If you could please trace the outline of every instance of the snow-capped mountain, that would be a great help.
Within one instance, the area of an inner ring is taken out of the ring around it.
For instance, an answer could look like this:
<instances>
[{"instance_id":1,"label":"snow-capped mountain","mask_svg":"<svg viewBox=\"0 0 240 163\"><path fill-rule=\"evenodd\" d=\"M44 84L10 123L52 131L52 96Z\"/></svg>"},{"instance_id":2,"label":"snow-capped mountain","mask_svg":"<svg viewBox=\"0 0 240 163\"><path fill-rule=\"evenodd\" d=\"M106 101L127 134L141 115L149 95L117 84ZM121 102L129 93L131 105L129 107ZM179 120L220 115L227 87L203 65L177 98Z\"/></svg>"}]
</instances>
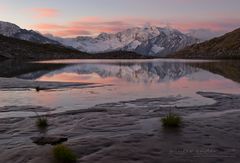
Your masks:
<instances>
[{"instance_id":1,"label":"snow-capped mountain","mask_svg":"<svg viewBox=\"0 0 240 163\"><path fill-rule=\"evenodd\" d=\"M32 30L21 29L20 27L14 24L7 22L0 21L0 34L7 37L11 37L23 40L34 42L46 44L60 44L57 41L49 39L50 38L45 37L38 33Z\"/></svg>"},{"instance_id":2,"label":"snow-capped mountain","mask_svg":"<svg viewBox=\"0 0 240 163\"><path fill-rule=\"evenodd\" d=\"M192 37L190 37L176 30L172 30L164 31L164 29L161 30L163 30L158 36L148 40L144 42L135 49L136 52L142 54L157 55L166 56L169 54L177 51L180 50L185 47L193 44L194 43L198 42L198 40Z\"/></svg>"},{"instance_id":3,"label":"snow-capped mountain","mask_svg":"<svg viewBox=\"0 0 240 163\"><path fill-rule=\"evenodd\" d=\"M224 34L226 32L222 31L215 31L208 29L192 29L188 31L187 35L193 37L200 39L202 41L206 41L212 39L216 37L218 37Z\"/></svg>"},{"instance_id":4,"label":"snow-capped mountain","mask_svg":"<svg viewBox=\"0 0 240 163\"><path fill-rule=\"evenodd\" d=\"M198 42L198 40L190 36L184 34L177 30L169 28L163 28L152 26L145 27L137 27L125 30L114 34L102 33L95 38L89 37L65 38L67 39L60 38L48 37L55 40L61 43L66 46L70 46L79 50L91 53L106 52L120 50L131 51L146 55L166 56L167 54L171 53Z\"/></svg>"}]
</instances>

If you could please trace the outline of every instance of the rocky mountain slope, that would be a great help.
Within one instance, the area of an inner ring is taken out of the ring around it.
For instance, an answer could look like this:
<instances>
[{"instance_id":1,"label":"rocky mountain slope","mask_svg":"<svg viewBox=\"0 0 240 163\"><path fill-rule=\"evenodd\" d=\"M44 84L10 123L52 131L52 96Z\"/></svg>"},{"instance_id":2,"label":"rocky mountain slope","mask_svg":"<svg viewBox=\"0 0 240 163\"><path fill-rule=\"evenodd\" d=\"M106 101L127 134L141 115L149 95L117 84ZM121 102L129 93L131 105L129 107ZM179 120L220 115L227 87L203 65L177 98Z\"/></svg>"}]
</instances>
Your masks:
<instances>
[{"instance_id":1,"label":"rocky mountain slope","mask_svg":"<svg viewBox=\"0 0 240 163\"><path fill-rule=\"evenodd\" d=\"M54 39L59 42L66 46L73 47L81 51L84 51L90 53L94 53L114 51L119 50L130 51L138 53L143 55L147 55L163 57L167 56L170 53L174 52L194 43L198 42L198 40L190 36L184 34L175 29L155 27L156 26L149 26L141 28L139 27L128 29L124 31L113 34L103 33L94 38L90 37L65 38L58 38L49 36L50 39Z\"/></svg>"},{"instance_id":2,"label":"rocky mountain slope","mask_svg":"<svg viewBox=\"0 0 240 163\"><path fill-rule=\"evenodd\" d=\"M76 50L70 49L67 48L62 46L49 44L41 44L23 40L15 39L16 38L7 37L0 35L0 60L7 59L13 59L17 58L22 59L48 59L69 58L78 58L87 56L87 54L81 52Z\"/></svg>"},{"instance_id":3,"label":"rocky mountain slope","mask_svg":"<svg viewBox=\"0 0 240 163\"><path fill-rule=\"evenodd\" d=\"M187 47L177 52L170 56L170 57L177 58L181 58L200 59L236 59L234 58L240 59L240 28L235 30L220 37L212 39L208 41L199 44L195 44L189 47Z\"/></svg>"},{"instance_id":4,"label":"rocky mountain slope","mask_svg":"<svg viewBox=\"0 0 240 163\"><path fill-rule=\"evenodd\" d=\"M59 44L58 42L50 39L41 35L41 34L36 32L32 30L28 30L22 29L18 26L14 24L7 22L0 21L0 34L4 36L9 37L15 38L28 41L40 43L47 44Z\"/></svg>"}]
</instances>

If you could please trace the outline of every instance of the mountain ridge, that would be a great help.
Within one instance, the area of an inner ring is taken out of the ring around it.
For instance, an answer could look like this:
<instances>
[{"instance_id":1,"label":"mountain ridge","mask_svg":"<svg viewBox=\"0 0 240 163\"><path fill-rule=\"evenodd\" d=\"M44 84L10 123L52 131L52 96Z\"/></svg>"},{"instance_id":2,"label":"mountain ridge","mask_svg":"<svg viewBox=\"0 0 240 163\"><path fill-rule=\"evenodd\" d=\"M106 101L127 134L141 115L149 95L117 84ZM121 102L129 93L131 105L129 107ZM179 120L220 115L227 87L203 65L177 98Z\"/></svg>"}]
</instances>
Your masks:
<instances>
[{"instance_id":1,"label":"mountain ridge","mask_svg":"<svg viewBox=\"0 0 240 163\"><path fill-rule=\"evenodd\" d=\"M20 28L18 25L8 22L0 21L0 34L7 37L10 37L23 40L39 43L46 44L53 44L60 45L60 43L54 40L52 40L35 31L31 30L28 30Z\"/></svg>"}]
</instances>

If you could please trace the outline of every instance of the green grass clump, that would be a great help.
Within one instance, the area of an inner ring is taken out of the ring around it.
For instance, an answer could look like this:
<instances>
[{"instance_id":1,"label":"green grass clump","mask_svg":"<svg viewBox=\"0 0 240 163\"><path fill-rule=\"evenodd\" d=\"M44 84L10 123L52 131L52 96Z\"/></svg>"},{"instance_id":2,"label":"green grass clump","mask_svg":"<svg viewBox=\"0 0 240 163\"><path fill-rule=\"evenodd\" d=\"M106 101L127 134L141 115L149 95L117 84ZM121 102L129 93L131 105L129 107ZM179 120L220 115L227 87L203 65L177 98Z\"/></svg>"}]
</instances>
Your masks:
<instances>
[{"instance_id":1,"label":"green grass clump","mask_svg":"<svg viewBox=\"0 0 240 163\"><path fill-rule=\"evenodd\" d=\"M181 117L175 114L171 113L170 112L167 116L162 118L161 120L164 127L179 127L182 121Z\"/></svg>"},{"instance_id":2,"label":"green grass clump","mask_svg":"<svg viewBox=\"0 0 240 163\"><path fill-rule=\"evenodd\" d=\"M45 117L38 117L38 119L36 121L36 126L41 129L44 129L48 127L49 126L48 121L49 120Z\"/></svg>"},{"instance_id":3,"label":"green grass clump","mask_svg":"<svg viewBox=\"0 0 240 163\"><path fill-rule=\"evenodd\" d=\"M70 149L64 145L60 144L62 145L56 145L53 149L53 153L54 157L58 162L65 163L72 163L76 162L77 158L75 154L73 153L71 149Z\"/></svg>"}]
</instances>

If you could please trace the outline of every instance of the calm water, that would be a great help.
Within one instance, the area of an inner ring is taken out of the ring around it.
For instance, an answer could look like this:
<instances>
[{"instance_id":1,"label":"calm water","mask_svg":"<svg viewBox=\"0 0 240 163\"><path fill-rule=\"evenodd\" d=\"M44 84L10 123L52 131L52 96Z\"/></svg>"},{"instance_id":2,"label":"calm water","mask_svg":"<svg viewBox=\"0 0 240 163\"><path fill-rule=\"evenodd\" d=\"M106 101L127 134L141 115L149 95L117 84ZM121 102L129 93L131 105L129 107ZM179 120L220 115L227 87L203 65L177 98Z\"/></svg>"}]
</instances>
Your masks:
<instances>
[{"instance_id":1,"label":"calm water","mask_svg":"<svg viewBox=\"0 0 240 163\"><path fill-rule=\"evenodd\" d=\"M214 101L210 99L204 98L195 93L199 91L203 91L229 93L240 93L240 76L239 71L240 65L238 62L202 61L166 60L100 60L59 60L57 61L49 61L37 63L10 63L4 63L1 67L7 66L8 71L2 72L1 76L14 77L30 80L43 81L73 82L107 84L103 87L87 88L83 89L71 88L43 91L37 92L33 90L27 90L15 91L11 90L5 91L0 91L0 106L17 105L39 105L57 108L55 112L78 109L83 109L88 108L97 104L122 101L143 98L150 98L166 96L174 96L189 97L171 105L183 106L212 104ZM32 113L25 113L23 115L31 115ZM18 115L22 115L19 111Z\"/></svg>"}]
</instances>

